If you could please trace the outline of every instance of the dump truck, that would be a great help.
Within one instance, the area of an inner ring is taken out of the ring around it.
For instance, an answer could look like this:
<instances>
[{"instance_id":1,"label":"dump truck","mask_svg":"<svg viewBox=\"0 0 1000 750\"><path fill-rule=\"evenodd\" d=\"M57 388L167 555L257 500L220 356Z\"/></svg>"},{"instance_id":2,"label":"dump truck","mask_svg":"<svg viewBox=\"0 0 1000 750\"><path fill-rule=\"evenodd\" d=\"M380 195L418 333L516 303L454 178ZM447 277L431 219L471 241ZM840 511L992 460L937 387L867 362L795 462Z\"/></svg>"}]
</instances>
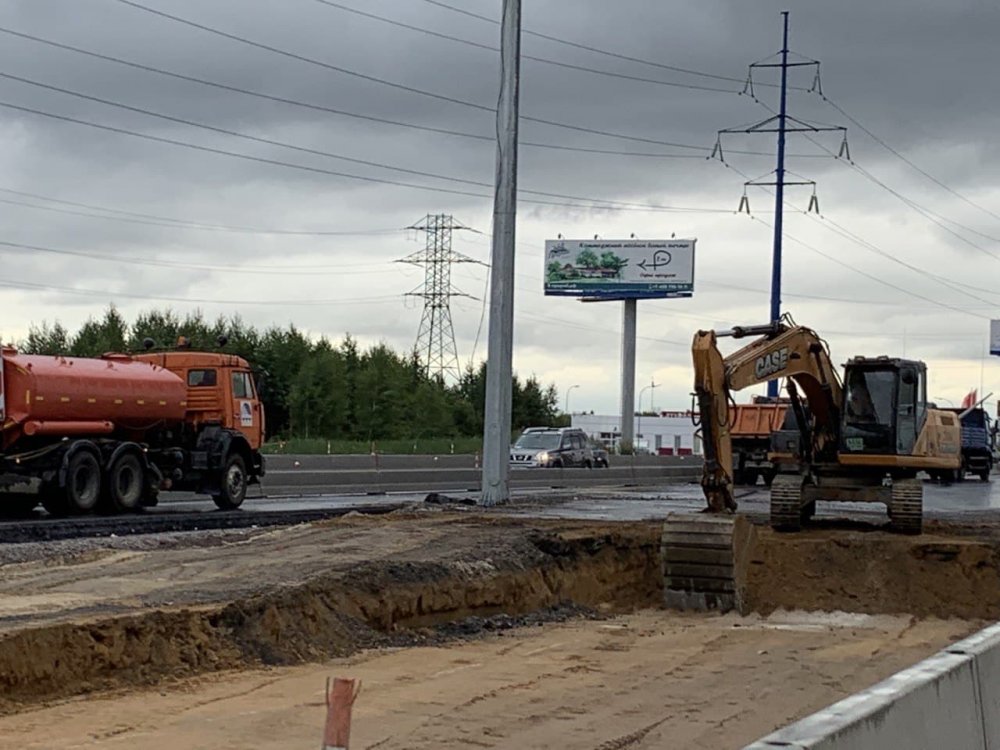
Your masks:
<instances>
[{"instance_id":1,"label":"dump truck","mask_svg":"<svg viewBox=\"0 0 1000 750\"><path fill-rule=\"evenodd\" d=\"M939 476L936 478L963 481L968 473L976 475L983 481L988 481L994 464L996 425L992 423L985 409L979 406L965 409L951 408L946 410L956 413L961 423L961 442L962 466L951 476Z\"/></svg>"},{"instance_id":2,"label":"dump truck","mask_svg":"<svg viewBox=\"0 0 1000 750\"><path fill-rule=\"evenodd\" d=\"M772 445L772 433L781 429L788 411L788 400L757 396L748 404L738 404L733 407L732 425L730 430L733 458L733 482L738 485L756 485L758 478L762 478L765 484L770 486L777 472L775 465L769 458Z\"/></svg>"},{"instance_id":3,"label":"dump truck","mask_svg":"<svg viewBox=\"0 0 1000 750\"><path fill-rule=\"evenodd\" d=\"M260 448L264 437L264 414L249 363L235 354L191 351L183 341L179 349L134 355L111 353L94 358L21 354L11 346L0 351L0 510L25 512L40 503L53 515L79 515L96 511L124 513L155 505L159 491L178 490L209 494L220 509L236 509L242 504L249 484L258 483L265 470Z\"/></svg>"}]
</instances>

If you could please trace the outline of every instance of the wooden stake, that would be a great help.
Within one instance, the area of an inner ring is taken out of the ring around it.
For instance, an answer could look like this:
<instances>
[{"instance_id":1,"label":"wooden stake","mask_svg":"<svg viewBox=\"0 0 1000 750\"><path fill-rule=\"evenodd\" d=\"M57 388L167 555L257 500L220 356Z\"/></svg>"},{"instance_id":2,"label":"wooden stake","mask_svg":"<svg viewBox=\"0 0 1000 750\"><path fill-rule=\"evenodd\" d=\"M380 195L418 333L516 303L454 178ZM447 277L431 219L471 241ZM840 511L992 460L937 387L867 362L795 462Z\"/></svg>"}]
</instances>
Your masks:
<instances>
[{"instance_id":1,"label":"wooden stake","mask_svg":"<svg viewBox=\"0 0 1000 750\"><path fill-rule=\"evenodd\" d=\"M352 707L361 690L361 680L335 678L332 680L328 677L326 685L326 695L327 713L322 750L349 750L351 719Z\"/></svg>"}]
</instances>

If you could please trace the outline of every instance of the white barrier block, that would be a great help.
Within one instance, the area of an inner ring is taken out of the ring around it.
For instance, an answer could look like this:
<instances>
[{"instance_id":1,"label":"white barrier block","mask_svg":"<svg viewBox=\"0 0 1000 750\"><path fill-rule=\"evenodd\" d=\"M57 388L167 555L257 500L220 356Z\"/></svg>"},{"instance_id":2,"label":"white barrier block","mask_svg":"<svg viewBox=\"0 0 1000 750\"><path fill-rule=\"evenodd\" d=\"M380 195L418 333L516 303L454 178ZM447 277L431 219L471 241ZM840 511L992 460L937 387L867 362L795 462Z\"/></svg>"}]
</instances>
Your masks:
<instances>
[{"instance_id":1,"label":"white barrier block","mask_svg":"<svg viewBox=\"0 0 1000 750\"><path fill-rule=\"evenodd\" d=\"M777 748L814 750L984 750L983 722L973 656L963 653L943 651L922 662L808 717L783 728L748 746L744 750L773 750Z\"/></svg>"},{"instance_id":2,"label":"white barrier block","mask_svg":"<svg viewBox=\"0 0 1000 750\"><path fill-rule=\"evenodd\" d=\"M974 671L979 692L979 703L982 709L983 723L982 729L984 741L983 747L987 750L1000 750L1000 623L986 628L947 649L949 653L970 655L974 662Z\"/></svg>"}]
</instances>

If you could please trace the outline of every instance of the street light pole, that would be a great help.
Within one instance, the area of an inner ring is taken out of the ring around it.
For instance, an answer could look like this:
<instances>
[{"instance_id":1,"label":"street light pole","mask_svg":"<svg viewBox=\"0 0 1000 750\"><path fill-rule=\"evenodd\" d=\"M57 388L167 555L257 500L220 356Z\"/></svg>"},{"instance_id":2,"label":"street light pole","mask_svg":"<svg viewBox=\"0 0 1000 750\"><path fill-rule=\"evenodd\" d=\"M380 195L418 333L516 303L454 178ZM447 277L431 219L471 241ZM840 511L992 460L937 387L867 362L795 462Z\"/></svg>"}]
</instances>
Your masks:
<instances>
[{"instance_id":1,"label":"street light pole","mask_svg":"<svg viewBox=\"0 0 1000 750\"><path fill-rule=\"evenodd\" d=\"M573 389L581 387L577 384L570 386L567 390L565 400L565 410L564 410L566 414L571 416L569 410L569 406L570 394Z\"/></svg>"},{"instance_id":2,"label":"street light pole","mask_svg":"<svg viewBox=\"0 0 1000 750\"><path fill-rule=\"evenodd\" d=\"M642 405L641 406L642 397L646 390L655 389L656 386L655 381L651 381L650 385L643 387L640 391L638 399L636 439L641 438L641 427Z\"/></svg>"}]
</instances>

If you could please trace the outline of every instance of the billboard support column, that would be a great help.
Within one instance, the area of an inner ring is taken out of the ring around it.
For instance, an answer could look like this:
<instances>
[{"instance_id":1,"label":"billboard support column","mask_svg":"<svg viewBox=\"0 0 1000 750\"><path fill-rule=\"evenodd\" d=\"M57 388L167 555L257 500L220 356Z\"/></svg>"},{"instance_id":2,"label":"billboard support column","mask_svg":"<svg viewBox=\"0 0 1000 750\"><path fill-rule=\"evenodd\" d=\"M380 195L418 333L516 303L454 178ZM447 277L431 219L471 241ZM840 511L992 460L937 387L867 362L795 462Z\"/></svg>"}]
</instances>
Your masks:
<instances>
[{"instance_id":1,"label":"billboard support column","mask_svg":"<svg viewBox=\"0 0 1000 750\"><path fill-rule=\"evenodd\" d=\"M620 452L624 454L634 454L634 423L636 349L637 319L637 298L628 298L623 301L623 314L621 384L621 429Z\"/></svg>"}]
</instances>

